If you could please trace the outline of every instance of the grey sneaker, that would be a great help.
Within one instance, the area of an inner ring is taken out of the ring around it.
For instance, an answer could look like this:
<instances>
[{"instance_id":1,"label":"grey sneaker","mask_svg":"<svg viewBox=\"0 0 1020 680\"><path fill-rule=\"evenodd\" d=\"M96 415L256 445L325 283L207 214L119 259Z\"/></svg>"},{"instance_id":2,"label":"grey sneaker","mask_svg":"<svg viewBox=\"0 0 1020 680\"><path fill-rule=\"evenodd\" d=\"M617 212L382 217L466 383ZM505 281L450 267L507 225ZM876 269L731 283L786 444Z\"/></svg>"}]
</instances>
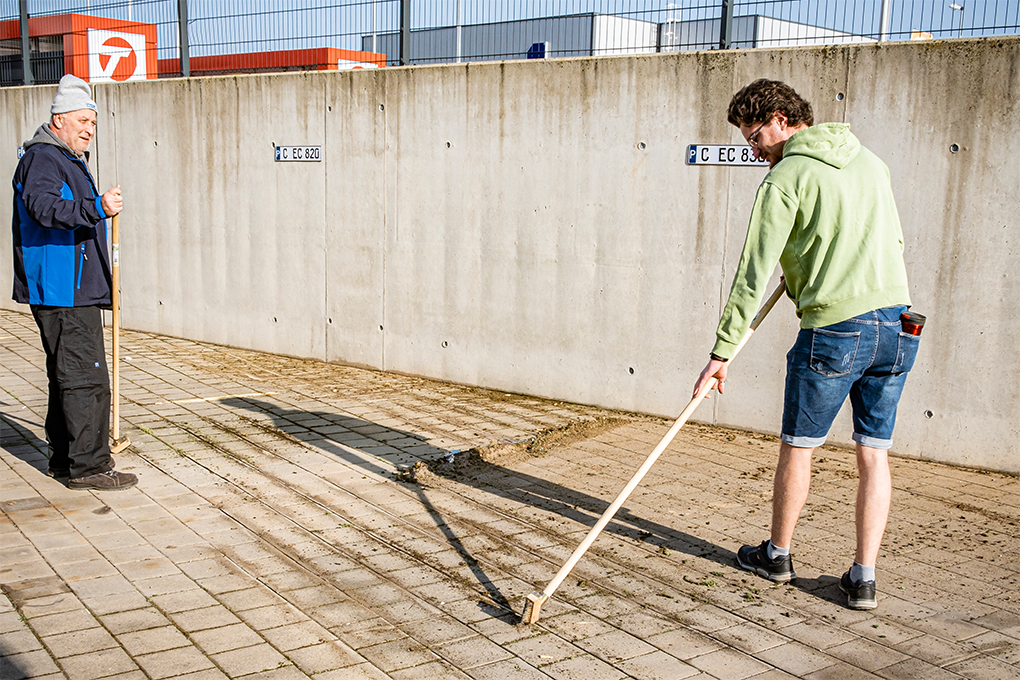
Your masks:
<instances>
[{"instance_id":1,"label":"grey sneaker","mask_svg":"<svg viewBox=\"0 0 1020 680\"><path fill-rule=\"evenodd\" d=\"M877 608L876 585L875 581L870 581L852 582L850 576L850 572L848 571L842 575L839 584L840 590L848 596L848 605L850 609L859 610L871 610Z\"/></svg>"},{"instance_id":2,"label":"grey sneaker","mask_svg":"<svg viewBox=\"0 0 1020 680\"><path fill-rule=\"evenodd\" d=\"M85 477L70 479L68 488L75 489L106 490L121 490L130 488L136 485L138 481L137 476L133 474L111 470L106 472L93 474Z\"/></svg>"},{"instance_id":3,"label":"grey sneaker","mask_svg":"<svg viewBox=\"0 0 1020 680\"><path fill-rule=\"evenodd\" d=\"M788 582L796 577L792 564L792 560L790 555L781 556L771 561L767 555L767 548L769 541L765 540L758 546L745 545L738 550L737 561L739 568L756 574L773 582L782 583Z\"/></svg>"}]
</instances>

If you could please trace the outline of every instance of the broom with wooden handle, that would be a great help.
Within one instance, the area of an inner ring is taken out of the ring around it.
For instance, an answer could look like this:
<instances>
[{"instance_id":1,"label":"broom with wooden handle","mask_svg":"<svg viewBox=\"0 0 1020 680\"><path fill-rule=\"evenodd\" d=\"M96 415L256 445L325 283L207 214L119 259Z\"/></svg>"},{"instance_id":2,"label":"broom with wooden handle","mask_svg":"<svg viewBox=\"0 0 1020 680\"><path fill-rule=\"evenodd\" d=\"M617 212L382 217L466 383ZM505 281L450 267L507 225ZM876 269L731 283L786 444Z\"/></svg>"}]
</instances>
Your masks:
<instances>
[{"instance_id":1,"label":"broom with wooden handle","mask_svg":"<svg viewBox=\"0 0 1020 680\"><path fill-rule=\"evenodd\" d=\"M700 403L717 384L717 379L711 378L693 398L642 465L548 585L542 593L532 593L527 596L521 622L531 625L539 620L542 605L548 600L627 499L686 422ZM750 337L782 295L785 289L785 282L781 281L779 285L760 309L735 351L734 356L741 350Z\"/></svg>"},{"instance_id":2,"label":"broom with wooden handle","mask_svg":"<svg viewBox=\"0 0 1020 680\"><path fill-rule=\"evenodd\" d=\"M132 444L127 436L120 437L119 424L119 356L120 302L119 247L119 214L112 217L111 250L112 290L112 387L112 429L111 434L112 442L110 448L112 453L117 454Z\"/></svg>"}]
</instances>

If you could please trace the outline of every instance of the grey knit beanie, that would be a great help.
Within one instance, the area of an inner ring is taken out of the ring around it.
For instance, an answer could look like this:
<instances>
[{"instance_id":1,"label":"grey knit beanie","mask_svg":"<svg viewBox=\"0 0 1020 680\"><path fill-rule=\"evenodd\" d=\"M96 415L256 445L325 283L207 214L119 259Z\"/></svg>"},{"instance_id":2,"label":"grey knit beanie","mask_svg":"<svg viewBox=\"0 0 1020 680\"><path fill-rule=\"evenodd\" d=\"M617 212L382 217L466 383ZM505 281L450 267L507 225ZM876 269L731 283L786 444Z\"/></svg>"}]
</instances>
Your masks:
<instances>
[{"instance_id":1,"label":"grey knit beanie","mask_svg":"<svg viewBox=\"0 0 1020 680\"><path fill-rule=\"evenodd\" d=\"M57 114L86 109L97 111L97 104L91 97L89 85L83 80L71 74L63 75L59 83L57 93L53 100L51 107L51 114Z\"/></svg>"}]
</instances>

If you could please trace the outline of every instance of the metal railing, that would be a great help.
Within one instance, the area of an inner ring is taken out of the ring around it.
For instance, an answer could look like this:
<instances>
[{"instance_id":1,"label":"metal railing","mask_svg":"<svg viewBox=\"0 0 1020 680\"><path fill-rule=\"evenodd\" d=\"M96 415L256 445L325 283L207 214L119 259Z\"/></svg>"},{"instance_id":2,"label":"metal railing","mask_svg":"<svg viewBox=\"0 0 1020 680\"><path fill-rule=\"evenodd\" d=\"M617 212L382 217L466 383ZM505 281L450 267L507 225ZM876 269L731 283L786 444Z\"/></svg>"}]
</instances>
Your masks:
<instances>
[{"instance_id":1,"label":"metal railing","mask_svg":"<svg viewBox=\"0 0 1020 680\"><path fill-rule=\"evenodd\" d=\"M1020 34L1020 0L632 0L325 0L315 3L299 0L248 0L243 3L226 3L215 0L6 0L0 7L0 85L53 82L77 63L115 71L127 45L108 41L98 48L84 38L89 31L136 32L155 31L155 63L145 77L168 77L214 73L322 69L516 59L635 54L678 51L991 36ZM65 35L73 35L75 48L88 54L63 54ZM28 40L22 39L22 25L28 25ZM124 79L124 69L112 79Z\"/></svg>"}]
</instances>

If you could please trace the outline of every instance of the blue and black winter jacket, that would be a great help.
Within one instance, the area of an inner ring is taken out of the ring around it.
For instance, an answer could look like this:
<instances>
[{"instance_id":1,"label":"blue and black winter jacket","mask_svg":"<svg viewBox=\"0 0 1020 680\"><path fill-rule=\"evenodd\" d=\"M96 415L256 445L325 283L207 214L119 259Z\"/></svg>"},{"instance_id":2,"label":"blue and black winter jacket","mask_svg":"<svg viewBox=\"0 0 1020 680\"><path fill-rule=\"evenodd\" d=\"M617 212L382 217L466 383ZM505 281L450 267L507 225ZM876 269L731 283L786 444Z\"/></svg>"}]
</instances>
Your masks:
<instances>
[{"instance_id":1,"label":"blue and black winter jacket","mask_svg":"<svg viewBox=\"0 0 1020 680\"><path fill-rule=\"evenodd\" d=\"M107 306L111 305L111 270L107 245L106 218L94 180L83 158L78 157L43 124L31 140L24 144L25 152L18 165L13 179L14 197L12 224L13 233L14 273L13 299L20 303L52 307Z\"/></svg>"}]
</instances>

